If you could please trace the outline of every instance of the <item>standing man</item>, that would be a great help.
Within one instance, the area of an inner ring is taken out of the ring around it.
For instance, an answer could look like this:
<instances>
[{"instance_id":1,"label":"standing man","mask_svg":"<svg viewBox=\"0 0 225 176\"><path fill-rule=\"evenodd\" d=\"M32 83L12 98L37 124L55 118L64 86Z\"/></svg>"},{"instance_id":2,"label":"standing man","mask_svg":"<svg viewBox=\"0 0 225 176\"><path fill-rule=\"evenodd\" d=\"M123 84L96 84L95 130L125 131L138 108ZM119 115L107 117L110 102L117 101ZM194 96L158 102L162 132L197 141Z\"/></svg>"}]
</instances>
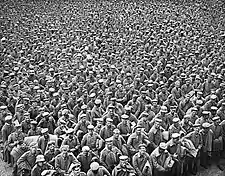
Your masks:
<instances>
[{"instance_id":1,"label":"standing man","mask_svg":"<svg viewBox=\"0 0 225 176\"><path fill-rule=\"evenodd\" d=\"M9 163L11 162L10 159L10 151L8 149L8 138L10 134L14 131L14 128L12 124L12 116L10 115L11 116L6 116L5 118L5 122L4 127L3 125L1 132L2 132L3 148L4 146L3 153L3 157L4 161Z\"/></svg>"},{"instance_id":2,"label":"standing man","mask_svg":"<svg viewBox=\"0 0 225 176\"><path fill-rule=\"evenodd\" d=\"M138 176L152 176L152 162L151 162L149 154L146 151L146 145L144 144L140 144L139 147L139 152L134 155L132 160L132 164Z\"/></svg>"},{"instance_id":3,"label":"standing man","mask_svg":"<svg viewBox=\"0 0 225 176\"><path fill-rule=\"evenodd\" d=\"M156 176L165 176L170 174L170 170L172 167L174 162L173 161L170 155L166 149L167 149L167 147L166 143L162 142L161 142L157 148L150 154L152 155L150 155L153 166L153 175Z\"/></svg>"},{"instance_id":4,"label":"standing man","mask_svg":"<svg viewBox=\"0 0 225 176\"><path fill-rule=\"evenodd\" d=\"M105 140L106 144L106 147L101 151L100 156L100 161L107 170L111 173L113 169L118 163L119 156L123 155L122 154L121 152L117 147L113 146L113 141L112 137L110 138L109 138Z\"/></svg>"}]
</instances>

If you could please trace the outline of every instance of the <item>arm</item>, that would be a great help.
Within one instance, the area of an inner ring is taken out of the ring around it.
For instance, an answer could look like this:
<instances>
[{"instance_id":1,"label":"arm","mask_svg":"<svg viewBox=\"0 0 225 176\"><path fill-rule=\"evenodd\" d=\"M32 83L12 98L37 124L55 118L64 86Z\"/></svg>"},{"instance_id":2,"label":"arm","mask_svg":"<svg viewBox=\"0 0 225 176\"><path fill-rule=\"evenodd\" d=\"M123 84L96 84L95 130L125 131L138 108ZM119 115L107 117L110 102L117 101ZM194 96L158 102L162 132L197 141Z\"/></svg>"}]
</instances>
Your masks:
<instances>
[{"instance_id":1,"label":"arm","mask_svg":"<svg viewBox=\"0 0 225 176\"><path fill-rule=\"evenodd\" d=\"M87 142L87 138L86 135L82 137L84 138L81 140L81 147L85 146Z\"/></svg>"},{"instance_id":2,"label":"arm","mask_svg":"<svg viewBox=\"0 0 225 176\"><path fill-rule=\"evenodd\" d=\"M104 167L102 167L103 171L103 175L111 176L108 170Z\"/></svg>"},{"instance_id":3,"label":"arm","mask_svg":"<svg viewBox=\"0 0 225 176\"><path fill-rule=\"evenodd\" d=\"M153 155L152 157L151 155L151 160L154 167L156 169L159 171L164 171L165 170L163 166L159 165L157 161L157 158Z\"/></svg>"},{"instance_id":4,"label":"arm","mask_svg":"<svg viewBox=\"0 0 225 176\"><path fill-rule=\"evenodd\" d=\"M55 162L55 167L56 171L62 174L66 173L66 171L61 169L60 166L60 164L59 157L56 157Z\"/></svg>"},{"instance_id":5,"label":"arm","mask_svg":"<svg viewBox=\"0 0 225 176\"><path fill-rule=\"evenodd\" d=\"M106 163L105 164L106 157L106 153L105 155L104 149L100 154L100 162L103 166L107 168L108 167Z\"/></svg>"},{"instance_id":6,"label":"arm","mask_svg":"<svg viewBox=\"0 0 225 176\"><path fill-rule=\"evenodd\" d=\"M154 136L152 132L150 130L149 135L149 139L150 143L153 147L154 148L158 147L157 146L154 141Z\"/></svg>"}]
</instances>

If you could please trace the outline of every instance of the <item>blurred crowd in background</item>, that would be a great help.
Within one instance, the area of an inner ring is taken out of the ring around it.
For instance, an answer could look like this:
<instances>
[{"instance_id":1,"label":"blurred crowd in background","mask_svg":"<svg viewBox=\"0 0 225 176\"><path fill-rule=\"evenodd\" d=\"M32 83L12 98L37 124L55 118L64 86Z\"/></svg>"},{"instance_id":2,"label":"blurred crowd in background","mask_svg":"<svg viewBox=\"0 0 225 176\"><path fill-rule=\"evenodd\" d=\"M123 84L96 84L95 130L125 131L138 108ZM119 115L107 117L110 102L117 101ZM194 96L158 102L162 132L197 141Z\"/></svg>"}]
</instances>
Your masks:
<instances>
[{"instance_id":1,"label":"blurred crowd in background","mask_svg":"<svg viewBox=\"0 0 225 176\"><path fill-rule=\"evenodd\" d=\"M0 2L0 123L3 159L13 168L13 176L131 176L181 176L196 175L201 167L207 169L212 163L217 165L223 171L224 167L220 161L225 155L225 76L225 3L221 0L188 0L184 1L150 0L143 1L135 0L122 1L90 0L85 1L79 0L54 1L11 0Z\"/></svg>"}]
</instances>

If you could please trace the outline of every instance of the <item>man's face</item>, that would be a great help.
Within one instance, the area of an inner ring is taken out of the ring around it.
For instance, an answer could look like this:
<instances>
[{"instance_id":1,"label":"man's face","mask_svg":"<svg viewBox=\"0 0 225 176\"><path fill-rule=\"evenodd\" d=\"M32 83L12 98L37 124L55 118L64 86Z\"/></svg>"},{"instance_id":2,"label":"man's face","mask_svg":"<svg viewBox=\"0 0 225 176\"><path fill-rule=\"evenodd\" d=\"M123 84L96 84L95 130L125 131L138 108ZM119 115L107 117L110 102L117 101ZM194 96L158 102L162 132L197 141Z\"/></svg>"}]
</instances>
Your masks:
<instances>
[{"instance_id":1,"label":"man's face","mask_svg":"<svg viewBox=\"0 0 225 176\"><path fill-rule=\"evenodd\" d=\"M158 104L156 103L158 102L154 101L152 102L153 106L156 106Z\"/></svg>"},{"instance_id":2,"label":"man's face","mask_svg":"<svg viewBox=\"0 0 225 176\"><path fill-rule=\"evenodd\" d=\"M109 120L108 122L107 120L106 125L110 127L111 126L111 122Z\"/></svg>"},{"instance_id":3,"label":"man's face","mask_svg":"<svg viewBox=\"0 0 225 176\"><path fill-rule=\"evenodd\" d=\"M160 128L161 123L157 122L155 122L155 128L158 129Z\"/></svg>"},{"instance_id":4,"label":"man's face","mask_svg":"<svg viewBox=\"0 0 225 176\"><path fill-rule=\"evenodd\" d=\"M42 167L44 162L38 162L37 164L41 167Z\"/></svg>"},{"instance_id":5,"label":"man's face","mask_svg":"<svg viewBox=\"0 0 225 176\"><path fill-rule=\"evenodd\" d=\"M107 142L107 146L109 150L110 149L111 151L113 144L113 142Z\"/></svg>"},{"instance_id":6,"label":"man's face","mask_svg":"<svg viewBox=\"0 0 225 176\"><path fill-rule=\"evenodd\" d=\"M54 150L55 146L56 145L52 144L50 146L49 144L49 149L52 150Z\"/></svg>"},{"instance_id":7,"label":"man's face","mask_svg":"<svg viewBox=\"0 0 225 176\"><path fill-rule=\"evenodd\" d=\"M66 149L62 151L62 156L65 157L67 156L68 152Z\"/></svg>"},{"instance_id":8,"label":"man's face","mask_svg":"<svg viewBox=\"0 0 225 176\"><path fill-rule=\"evenodd\" d=\"M80 120L84 123L86 122L86 117L85 116Z\"/></svg>"},{"instance_id":9,"label":"man's face","mask_svg":"<svg viewBox=\"0 0 225 176\"><path fill-rule=\"evenodd\" d=\"M91 134L92 135L94 131L93 129L89 129L88 131L90 135Z\"/></svg>"},{"instance_id":10,"label":"man's face","mask_svg":"<svg viewBox=\"0 0 225 176\"><path fill-rule=\"evenodd\" d=\"M34 154L36 153L37 149L37 147L32 147L31 149L31 153Z\"/></svg>"},{"instance_id":11,"label":"man's face","mask_svg":"<svg viewBox=\"0 0 225 176\"><path fill-rule=\"evenodd\" d=\"M117 140L119 137L119 133L118 132L114 132L114 136Z\"/></svg>"},{"instance_id":12,"label":"man's face","mask_svg":"<svg viewBox=\"0 0 225 176\"><path fill-rule=\"evenodd\" d=\"M136 134L139 135L141 134L141 128L137 128L136 130Z\"/></svg>"},{"instance_id":13,"label":"man's face","mask_svg":"<svg viewBox=\"0 0 225 176\"><path fill-rule=\"evenodd\" d=\"M109 112L112 116L114 113L114 109L109 109Z\"/></svg>"},{"instance_id":14,"label":"man's face","mask_svg":"<svg viewBox=\"0 0 225 176\"><path fill-rule=\"evenodd\" d=\"M125 166L129 163L128 162L127 160L120 160L120 163L122 167L127 167Z\"/></svg>"},{"instance_id":15,"label":"man's face","mask_svg":"<svg viewBox=\"0 0 225 176\"><path fill-rule=\"evenodd\" d=\"M146 152L146 148L145 147L141 147L139 150L140 154L142 155Z\"/></svg>"},{"instance_id":16,"label":"man's face","mask_svg":"<svg viewBox=\"0 0 225 176\"><path fill-rule=\"evenodd\" d=\"M48 138L48 132L47 132L42 135L46 138Z\"/></svg>"},{"instance_id":17,"label":"man's face","mask_svg":"<svg viewBox=\"0 0 225 176\"><path fill-rule=\"evenodd\" d=\"M30 122L30 117L28 116L25 117L26 122Z\"/></svg>"}]
</instances>

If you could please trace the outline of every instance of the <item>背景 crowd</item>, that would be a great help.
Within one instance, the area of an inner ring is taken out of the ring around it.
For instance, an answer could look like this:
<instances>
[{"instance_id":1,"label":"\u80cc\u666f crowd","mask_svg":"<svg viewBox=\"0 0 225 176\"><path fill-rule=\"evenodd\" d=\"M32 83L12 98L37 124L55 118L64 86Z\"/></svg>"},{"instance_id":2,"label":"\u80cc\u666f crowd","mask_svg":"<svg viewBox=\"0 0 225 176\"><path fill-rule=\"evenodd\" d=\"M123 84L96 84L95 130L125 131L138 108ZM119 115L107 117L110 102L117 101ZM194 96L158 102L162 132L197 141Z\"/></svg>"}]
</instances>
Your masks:
<instances>
[{"instance_id":1,"label":"\u80cc\u666f crowd","mask_svg":"<svg viewBox=\"0 0 225 176\"><path fill-rule=\"evenodd\" d=\"M207 169L210 164L215 163L222 171L224 168L220 161L224 155L225 127L225 32L224 1L163 1L106 1L102 0L96 1L48 1L16 0L16 1L1 1L0 40L0 125L3 150L3 160L13 167L13 176L49 176L54 175L65 176L144 176L186 176L192 174L196 174L201 166Z\"/></svg>"}]
</instances>

